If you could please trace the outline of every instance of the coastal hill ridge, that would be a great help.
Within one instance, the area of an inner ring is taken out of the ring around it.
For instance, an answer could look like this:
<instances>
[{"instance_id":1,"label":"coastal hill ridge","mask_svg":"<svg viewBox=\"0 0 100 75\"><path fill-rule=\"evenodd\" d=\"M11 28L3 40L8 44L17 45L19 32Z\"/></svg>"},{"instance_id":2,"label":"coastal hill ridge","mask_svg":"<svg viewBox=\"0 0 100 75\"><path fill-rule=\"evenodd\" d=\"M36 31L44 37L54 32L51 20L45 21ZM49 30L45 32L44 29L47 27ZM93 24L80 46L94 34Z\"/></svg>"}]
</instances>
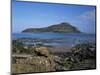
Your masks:
<instances>
[{"instance_id":1,"label":"coastal hill ridge","mask_svg":"<svg viewBox=\"0 0 100 75\"><path fill-rule=\"evenodd\" d=\"M79 29L70 24L65 22L62 23L53 25L47 27L39 28L29 28L22 31L22 32L26 33L24 32L29 33L42 32L49 32L62 33L80 33L82 31L78 30Z\"/></svg>"}]
</instances>

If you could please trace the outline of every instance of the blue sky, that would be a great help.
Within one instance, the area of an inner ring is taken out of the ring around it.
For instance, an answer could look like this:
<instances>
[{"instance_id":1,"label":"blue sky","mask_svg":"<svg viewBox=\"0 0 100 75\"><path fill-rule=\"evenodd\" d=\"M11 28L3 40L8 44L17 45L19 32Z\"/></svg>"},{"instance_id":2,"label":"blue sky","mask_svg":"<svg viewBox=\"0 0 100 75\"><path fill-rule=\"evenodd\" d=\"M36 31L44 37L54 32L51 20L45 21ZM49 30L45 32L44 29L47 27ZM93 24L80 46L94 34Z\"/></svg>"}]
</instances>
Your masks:
<instances>
[{"instance_id":1,"label":"blue sky","mask_svg":"<svg viewBox=\"0 0 100 75\"><path fill-rule=\"evenodd\" d=\"M95 6L87 6L73 5L69 4L71 5L65 4L67 5L63 4L52 4L42 3L26 2L19 2L13 1L12 4L12 32L20 32L25 29L28 28L37 28L46 27L54 24L58 24L63 22L67 22L78 28L81 31L87 33L95 33L95 12L96 14Z\"/></svg>"}]
</instances>

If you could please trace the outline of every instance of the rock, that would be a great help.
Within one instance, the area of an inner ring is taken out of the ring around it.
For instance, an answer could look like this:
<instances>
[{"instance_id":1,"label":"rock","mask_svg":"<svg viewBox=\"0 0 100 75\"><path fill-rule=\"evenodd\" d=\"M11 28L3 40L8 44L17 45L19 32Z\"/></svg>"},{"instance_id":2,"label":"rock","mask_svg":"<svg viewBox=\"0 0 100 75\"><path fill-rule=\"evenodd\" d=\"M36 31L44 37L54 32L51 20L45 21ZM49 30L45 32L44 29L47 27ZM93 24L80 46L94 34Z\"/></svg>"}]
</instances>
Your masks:
<instances>
[{"instance_id":1,"label":"rock","mask_svg":"<svg viewBox=\"0 0 100 75\"><path fill-rule=\"evenodd\" d=\"M38 45L34 46L29 46L29 45L27 46L21 45L15 41L14 40L13 50L15 54L22 54L20 55L24 54L28 55L28 54L32 55L30 59L30 57L24 58L22 58L22 55L20 58L16 57L13 57L12 66L13 73L20 73L35 72L42 72L57 71L73 70L85 69L89 69L89 68L91 69L96 67L95 63L96 59L96 53L95 46L96 48L95 44L79 44L73 47L70 52L66 52L55 54L50 53L48 47L49 49L49 47L42 45L36 46ZM22 40L25 41L27 40ZM29 39L28 41L30 41ZM54 50L53 48L52 50Z\"/></svg>"},{"instance_id":2,"label":"rock","mask_svg":"<svg viewBox=\"0 0 100 75\"><path fill-rule=\"evenodd\" d=\"M82 59L93 57L97 56L96 55L96 52L95 47L94 49L92 45L94 44L78 44L80 45L76 45L73 49L72 47L72 51L73 53L75 58Z\"/></svg>"},{"instance_id":3,"label":"rock","mask_svg":"<svg viewBox=\"0 0 100 75\"><path fill-rule=\"evenodd\" d=\"M62 64L62 58L58 56L54 56L54 61L59 64Z\"/></svg>"},{"instance_id":4,"label":"rock","mask_svg":"<svg viewBox=\"0 0 100 75\"><path fill-rule=\"evenodd\" d=\"M47 47L37 47L36 46L35 51L38 55L48 57L50 55Z\"/></svg>"},{"instance_id":5,"label":"rock","mask_svg":"<svg viewBox=\"0 0 100 75\"><path fill-rule=\"evenodd\" d=\"M14 64L13 69L14 71L12 71L17 73L26 73L26 72L48 72L48 71L55 71L55 63L54 63L52 58L47 58L43 56L34 56L32 59L17 59L17 61L18 63L17 64ZM15 67L15 66L17 66ZM16 68L17 67L17 68ZM19 67L20 67L20 68Z\"/></svg>"}]
</instances>

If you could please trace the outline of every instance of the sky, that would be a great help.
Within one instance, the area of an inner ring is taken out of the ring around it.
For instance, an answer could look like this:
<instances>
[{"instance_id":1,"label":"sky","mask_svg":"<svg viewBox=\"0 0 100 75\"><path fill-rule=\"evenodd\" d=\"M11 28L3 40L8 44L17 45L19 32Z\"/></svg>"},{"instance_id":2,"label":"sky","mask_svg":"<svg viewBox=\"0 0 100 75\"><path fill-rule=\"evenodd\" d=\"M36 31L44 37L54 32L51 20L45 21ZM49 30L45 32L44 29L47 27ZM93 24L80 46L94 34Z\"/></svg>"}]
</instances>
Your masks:
<instances>
[{"instance_id":1,"label":"sky","mask_svg":"<svg viewBox=\"0 0 100 75\"><path fill-rule=\"evenodd\" d=\"M25 2L15 1L13 0L12 5L12 32L20 32L24 30L24 29L31 28L39 28L46 27L51 25L58 24L64 22L70 23L72 25L78 28L81 32L90 33L95 33L96 29L95 31L96 26L95 19L96 7L94 6L79 5L65 4L61 4L47 3L31 2Z\"/></svg>"}]
</instances>

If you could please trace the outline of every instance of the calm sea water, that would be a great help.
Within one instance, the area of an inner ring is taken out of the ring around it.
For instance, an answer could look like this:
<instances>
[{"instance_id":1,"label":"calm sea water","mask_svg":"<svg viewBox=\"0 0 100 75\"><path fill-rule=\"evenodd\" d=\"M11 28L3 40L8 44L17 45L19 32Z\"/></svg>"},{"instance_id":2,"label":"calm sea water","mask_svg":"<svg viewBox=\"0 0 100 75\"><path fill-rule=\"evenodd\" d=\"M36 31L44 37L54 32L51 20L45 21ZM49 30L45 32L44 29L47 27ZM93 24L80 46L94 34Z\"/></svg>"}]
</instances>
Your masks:
<instances>
[{"instance_id":1,"label":"calm sea water","mask_svg":"<svg viewBox=\"0 0 100 75\"><path fill-rule=\"evenodd\" d=\"M73 33L70 34L68 33L12 33L12 39L28 38L39 39L44 39L42 40L46 39L50 40L51 39L54 41L50 42L43 41L44 44L49 45L61 45L72 46L76 44L83 43L89 43L87 42L91 43L89 42L94 43L95 43L96 37L96 35L94 34L85 34L77 33L79 34L75 33L71 34ZM26 43L30 44L28 43L32 44L32 41L31 43L29 42ZM58 42L57 40L58 38Z\"/></svg>"}]
</instances>

